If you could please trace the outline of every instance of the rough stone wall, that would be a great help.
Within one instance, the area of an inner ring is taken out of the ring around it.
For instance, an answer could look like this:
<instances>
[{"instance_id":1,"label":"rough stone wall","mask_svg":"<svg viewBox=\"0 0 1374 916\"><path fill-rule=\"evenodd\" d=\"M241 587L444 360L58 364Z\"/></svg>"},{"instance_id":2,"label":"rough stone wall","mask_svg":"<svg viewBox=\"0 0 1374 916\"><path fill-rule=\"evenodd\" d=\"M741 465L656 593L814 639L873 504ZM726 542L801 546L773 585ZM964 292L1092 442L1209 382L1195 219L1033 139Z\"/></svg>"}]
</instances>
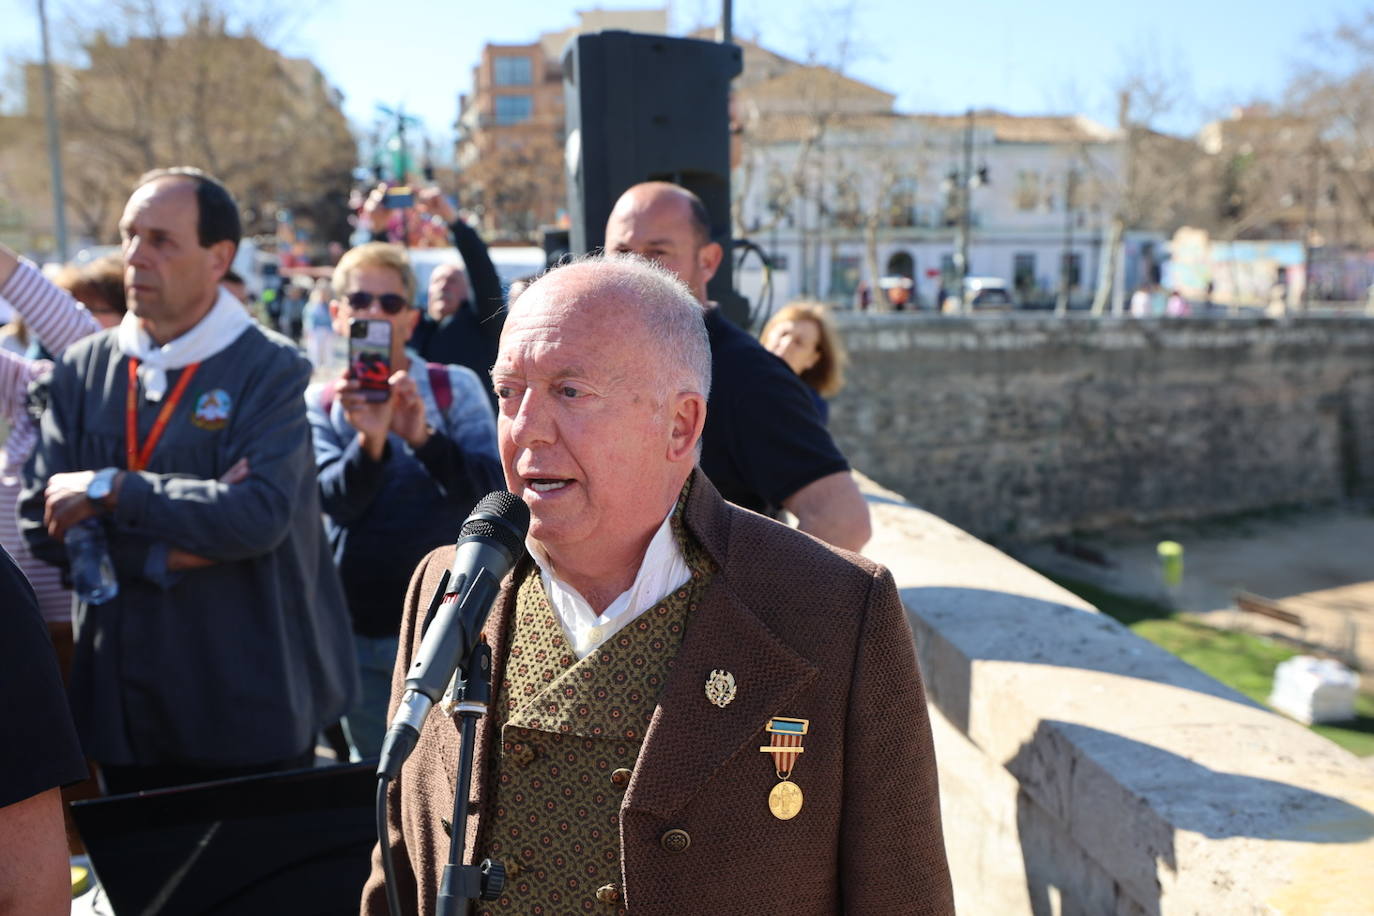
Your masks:
<instances>
[{"instance_id":1,"label":"rough stone wall","mask_svg":"<svg viewBox=\"0 0 1374 916\"><path fill-rule=\"evenodd\" d=\"M960 318L913 315L840 315L840 324L851 356L847 387L832 401L831 430L853 465L921 506L984 538L1024 538L1170 517L1197 517L1298 503L1374 495L1374 320L1310 318L1283 322L1261 318L1115 319L1015 315Z\"/></svg>"}]
</instances>

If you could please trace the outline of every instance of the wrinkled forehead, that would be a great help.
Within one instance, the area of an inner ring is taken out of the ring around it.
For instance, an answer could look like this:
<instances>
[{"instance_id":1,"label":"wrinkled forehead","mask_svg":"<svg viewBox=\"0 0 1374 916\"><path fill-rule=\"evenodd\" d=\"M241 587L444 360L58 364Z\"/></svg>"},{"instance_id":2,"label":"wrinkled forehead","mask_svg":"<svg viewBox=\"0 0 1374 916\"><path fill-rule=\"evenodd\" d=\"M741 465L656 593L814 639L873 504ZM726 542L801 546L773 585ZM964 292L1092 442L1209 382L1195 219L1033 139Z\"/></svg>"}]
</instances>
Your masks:
<instances>
[{"instance_id":1,"label":"wrinkled forehead","mask_svg":"<svg viewBox=\"0 0 1374 916\"><path fill-rule=\"evenodd\" d=\"M585 362L600 360L617 360L627 355L650 357L652 342L640 310L623 289L611 284L560 282L554 275L535 283L512 304L503 329L498 354L498 366L522 355L528 356L558 352L561 358Z\"/></svg>"}]
</instances>

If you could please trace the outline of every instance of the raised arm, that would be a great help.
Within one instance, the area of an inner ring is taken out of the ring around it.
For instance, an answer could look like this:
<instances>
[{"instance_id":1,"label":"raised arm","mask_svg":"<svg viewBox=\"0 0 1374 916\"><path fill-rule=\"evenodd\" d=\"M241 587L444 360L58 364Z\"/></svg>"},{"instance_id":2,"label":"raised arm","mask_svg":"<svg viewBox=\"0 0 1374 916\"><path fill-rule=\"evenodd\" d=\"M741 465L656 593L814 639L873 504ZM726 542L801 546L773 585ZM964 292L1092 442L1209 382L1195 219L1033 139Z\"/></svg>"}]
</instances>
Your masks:
<instances>
[{"instance_id":1,"label":"raised arm","mask_svg":"<svg viewBox=\"0 0 1374 916\"><path fill-rule=\"evenodd\" d=\"M490 257L488 247L474 228L467 224L450 204L447 198L437 186L431 186L420 191L420 199L427 210L437 215L448 225L452 242L461 255L471 288L473 308L481 325L493 339L499 337L502 322L490 320L502 312L505 306L504 294L498 273Z\"/></svg>"},{"instance_id":2,"label":"raised arm","mask_svg":"<svg viewBox=\"0 0 1374 916\"><path fill-rule=\"evenodd\" d=\"M490 257L488 247L477 232L455 214L448 222L453 242L463 259L472 291L474 309L483 328L493 337L499 337L502 322L493 320L505 308L505 299L498 273Z\"/></svg>"},{"instance_id":3,"label":"raised arm","mask_svg":"<svg viewBox=\"0 0 1374 916\"><path fill-rule=\"evenodd\" d=\"M100 326L89 312L69 294L53 284L30 262L20 257L11 249L0 243L0 294L22 315L32 331L55 356L59 356L71 343L99 330Z\"/></svg>"}]
</instances>

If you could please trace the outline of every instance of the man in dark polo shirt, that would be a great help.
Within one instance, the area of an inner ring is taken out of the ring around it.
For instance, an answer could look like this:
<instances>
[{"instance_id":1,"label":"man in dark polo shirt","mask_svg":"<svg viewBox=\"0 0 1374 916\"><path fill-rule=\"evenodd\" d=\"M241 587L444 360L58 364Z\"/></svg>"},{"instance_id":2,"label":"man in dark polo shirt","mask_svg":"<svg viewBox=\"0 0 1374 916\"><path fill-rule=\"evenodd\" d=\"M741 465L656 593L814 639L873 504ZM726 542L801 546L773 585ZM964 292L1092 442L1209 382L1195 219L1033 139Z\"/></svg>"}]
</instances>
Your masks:
<instances>
[{"instance_id":1,"label":"man in dark polo shirt","mask_svg":"<svg viewBox=\"0 0 1374 916\"><path fill-rule=\"evenodd\" d=\"M797 517L799 529L845 549L859 551L871 535L867 507L842 456L819 417L803 384L788 367L727 318L706 297L706 286L721 262L722 247L710 239L708 215L699 197L684 188L664 182L648 182L631 187L618 199L606 226L605 251L615 254L633 253L660 264L678 275L704 306L715 380L703 438L701 467L726 500L770 516L785 508Z\"/></svg>"}]
</instances>

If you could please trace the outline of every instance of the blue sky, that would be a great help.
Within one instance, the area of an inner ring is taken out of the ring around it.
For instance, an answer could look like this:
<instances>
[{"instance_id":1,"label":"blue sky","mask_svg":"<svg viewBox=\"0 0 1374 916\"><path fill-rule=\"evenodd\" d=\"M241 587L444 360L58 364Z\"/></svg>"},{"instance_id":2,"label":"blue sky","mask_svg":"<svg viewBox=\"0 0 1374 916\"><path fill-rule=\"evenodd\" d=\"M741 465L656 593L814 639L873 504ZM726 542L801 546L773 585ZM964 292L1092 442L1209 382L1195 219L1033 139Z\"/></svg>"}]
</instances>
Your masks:
<instances>
[{"instance_id":1,"label":"blue sky","mask_svg":"<svg viewBox=\"0 0 1374 916\"><path fill-rule=\"evenodd\" d=\"M736 33L791 57L835 59L840 36L849 36L848 73L896 93L901 111L958 112L970 106L998 108L1018 113L1081 112L1109 122L1114 118L1112 83L1135 61L1172 74L1191 101L1170 115L1165 126L1186 133L1235 103L1278 94L1295 67L1312 54L1304 36L1359 13L1366 5L1352 0L1153 0L1149 3L1105 3L1100 0L969 0L935 3L906 0L855 0L851 3L771 0L734 0ZM458 94L470 87L471 68L485 42L524 42L575 22L575 10L595 5L564 0L509 0L502 2L399 0L305 0L279 27L280 43L289 54L311 57L345 96L345 109L355 124L371 123L376 103L401 104L423 118L430 133L445 133L456 114ZM0 0L0 50L9 61L38 52L36 0ZM679 31L719 16L719 0L679 0L671 5L671 23ZM53 18L96 8L88 1L48 0ZM652 4L605 2L605 8L648 6Z\"/></svg>"}]
</instances>

